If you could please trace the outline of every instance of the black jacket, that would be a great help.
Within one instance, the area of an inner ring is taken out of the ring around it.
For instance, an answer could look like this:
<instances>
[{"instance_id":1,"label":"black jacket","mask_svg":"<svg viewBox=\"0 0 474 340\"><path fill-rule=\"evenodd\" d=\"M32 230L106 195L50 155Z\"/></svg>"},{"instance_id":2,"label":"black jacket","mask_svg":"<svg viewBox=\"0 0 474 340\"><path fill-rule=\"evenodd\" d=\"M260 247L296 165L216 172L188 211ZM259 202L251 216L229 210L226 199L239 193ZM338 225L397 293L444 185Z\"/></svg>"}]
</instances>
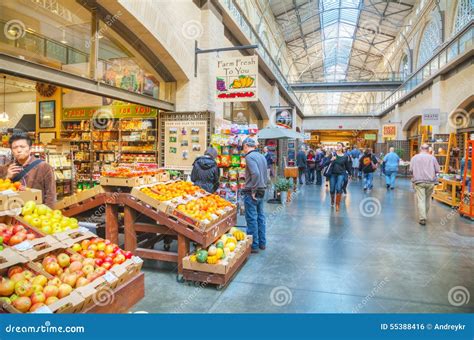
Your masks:
<instances>
[{"instance_id":1,"label":"black jacket","mask_svg":"<svg viewBox=\"0 0 474 340\"><path fill-rule=\"evenodd\" d=\"M214 159L206 156L201 156L194 161L191 176L191 181L196 185L207 191L207 192L214 193L217 189L219 185L219 170L216 163Z\"/></svg>"},{"instance_id":2,"label":"black jacket","mask_svg":"<svg viewBox=\"0 0 474 340\"><path fill-rule=\"evenodd\" d=\"M365 173L370 173L375 172L375 170L372 166L372 162L374 165L378 163L377 159L376 158L373 154L365 155L365 154L360 158L359 163L359 170L363 171Z\"/></svg>"},{"instance_id":3,"label":"black jacket","mask_svg":"<svg viewBox=\"0 0 474 340\"><path fill-rule=\"evenodd\" d=\"M304 151L300 151L297 153L297 157L296 164L297 162L297 167L302 168L306 168L307 166L307 157L305 152Z\"/></svg>"},{"instance_id":4,"label":"black jacket","mask_svg":"<svg viewBox=\"0 0 474 340\"><path fill-rule=\"evenodd\" d=\"M349 156L345 155L343 156L336 156L336 158L333 162L332 166L331 173L337 175L345 174L347 172L351 173L352 164Z\"/></svg>"}]
</instances>

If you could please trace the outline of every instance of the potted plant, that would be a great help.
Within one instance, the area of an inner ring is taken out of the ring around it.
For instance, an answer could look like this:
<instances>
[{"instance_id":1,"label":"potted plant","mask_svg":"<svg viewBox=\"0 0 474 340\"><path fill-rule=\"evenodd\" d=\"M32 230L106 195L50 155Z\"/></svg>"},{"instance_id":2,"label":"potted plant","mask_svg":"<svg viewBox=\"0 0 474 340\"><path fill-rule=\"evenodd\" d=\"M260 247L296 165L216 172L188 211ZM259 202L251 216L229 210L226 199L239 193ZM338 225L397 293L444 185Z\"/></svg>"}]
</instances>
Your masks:
<instances>
[{"instance_id":1,"label":"potted plant","mask_svg":"<svg viewBox=\"0 0 474 340\"><path fill-rule=\"evenodd\" d=\"M281 203L284 204L287 202L290 197L288 197L288 191L289 193L292 187L292 182L290 179L282 178L278 178L275 183L274 186L277 196L280 200Z\"/></svg>"}]
</instances>

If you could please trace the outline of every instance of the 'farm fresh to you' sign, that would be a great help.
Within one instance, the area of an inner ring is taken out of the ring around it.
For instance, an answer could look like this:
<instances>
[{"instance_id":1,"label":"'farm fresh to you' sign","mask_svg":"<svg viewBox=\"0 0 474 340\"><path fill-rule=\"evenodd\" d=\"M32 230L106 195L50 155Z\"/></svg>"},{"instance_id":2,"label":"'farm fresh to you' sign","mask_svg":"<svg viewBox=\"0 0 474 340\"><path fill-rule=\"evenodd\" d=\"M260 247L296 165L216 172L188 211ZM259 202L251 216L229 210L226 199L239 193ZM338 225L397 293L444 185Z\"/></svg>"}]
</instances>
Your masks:
<instances>
[{"instance_id":1,"label":"'farm fresh to you' sign","mask_svg":"<svg viewBox=\"0 0 474 340\"><path fill-rule=\"evenodd\" d=\"M216 84L216 100L223 102L232 102L255 101L257 100L257 88L258 66L258 56L248 56L246 57L242 57L219 59L217 61Z\"/></svg>"}]
</instances>

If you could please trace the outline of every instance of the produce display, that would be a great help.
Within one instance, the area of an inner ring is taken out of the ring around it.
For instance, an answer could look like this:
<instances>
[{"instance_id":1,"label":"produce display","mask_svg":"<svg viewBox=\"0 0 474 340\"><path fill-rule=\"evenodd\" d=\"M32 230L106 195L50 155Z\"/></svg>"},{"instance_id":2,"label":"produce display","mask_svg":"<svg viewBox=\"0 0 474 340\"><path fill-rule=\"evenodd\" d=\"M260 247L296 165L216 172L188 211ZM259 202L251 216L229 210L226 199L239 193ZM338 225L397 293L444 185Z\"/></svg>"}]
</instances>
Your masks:
<instances>
[{"instance_id":1,"label":"produce display","mask_svg":"<svg viewBox=\"0 0 474 340\"><path fill-rule=\"evenodd\" d=\"M165 201L169 201L176 198L185 198L196 195L198 193L204 194L206 192L204 190L190 182L180 181L176 181L176 182L164 184L158 184L154 186L142 188L141 191L147 195L158 201L164 202Z\"/></svg>"},{"instance_id":2,"label":"produce display","mask_svg":"<svg viewBox=\"0 0 474 340\"><path fill-rule=\"evenodd\" d=\"M69 230L78 228L78 221L74 218L65 217L60 210L54 210L43 204L38 205L33 201L27 201L21 210L21 215L28 224L40 230L46 234L53 234Z\"/></svg>"},{"instance_id":3,"label":"produce display","mask_svg":"<svg viewBox=\"0 0 474 340\"><path fill-rule=\"evenodd\" d=\"M20 182L11 182L11 180L9 179L0 179L0 192L3 191L10 190L16 192L16 191L20 191L25 189Z\"/></svg>"},{"instance_id":4,"label":"produce display","mask_svg":"<svg viewBox=\"0 0 474 340\"><path fill-rule=\"evenodd\" d=\"M149 166L143 165L137 165L128 167L122 166L108 169L104 167L105 171L102 171L102 176L111 177L123 178L127 178L138 177L148 175L154 175L162 171L155 167L154 168Z\"/></svg>"},{"instance_id":5,"label":"produce display","mask_svg":"<svg viewBox=\"0 0 474 340\"><path fill-rule=\"evenodd\" d=\"M176 207L177 211L181 212L188 216L201 222L208 223L219 218L219 217L229 210L225 208L233 209L233 205L229 202L217 195L213 194L193 200L185 204L181 204Z\"/></svg>"},{"instance_id":6,"label":"produce display","mask_svg":"<svg viewBox=\"0 0 474 340\"><path fill-rule=\"evenodd\" d=\"M130 251L121 250L118 245L114 244L107 240L100 238L94 238L90 240L83 240L82 242L73 244L71 249L87 259L92 259L94 264L107 270L126 261L127 259L131 259L133 255Z\"/></svg>"},{"instance_id":7,"label":"produce display","mask_svg":"<svg viewBox=\"0 0 474 340\"><path fill-rule=\"evenodd\" d=\"M3 223L0 223L0 251L3 250L3 245L10 246L14 246L26 240L31 240L37 238L36 234L21 224L7 225Z\"/></svg>"},{"instance_id":8,"label":"produce display","mask_svg":"<svg viewBox=\"0 0 474 340\"><path fill-rule=\"evenodd\" d=\"M10 304L22 313L33 312L42 307L50 305L60 299L69 295L74 288L69 284L56 277L48 280L46 276L41 274L37 274L27 267L28 266L13 266L9 268L7 273L0 278L0 301ZM63 276L68 279L70 277Z\"/></svg>"},{"instance_id":9,"label":"produce display","mask_svg":"<svg viewBox=\"0 0 474 340\"><path fill-rule=\"evenodd\" d=\"M238 243L246 238L246 233L234 227L230 229L229 233L222 235L215 243L211 245L206 249L198 249L195 253L190 256L190 261L195 262L211 264L220 264L222 260L231 255L234 251Z\"/></svg>"}]
</instances>

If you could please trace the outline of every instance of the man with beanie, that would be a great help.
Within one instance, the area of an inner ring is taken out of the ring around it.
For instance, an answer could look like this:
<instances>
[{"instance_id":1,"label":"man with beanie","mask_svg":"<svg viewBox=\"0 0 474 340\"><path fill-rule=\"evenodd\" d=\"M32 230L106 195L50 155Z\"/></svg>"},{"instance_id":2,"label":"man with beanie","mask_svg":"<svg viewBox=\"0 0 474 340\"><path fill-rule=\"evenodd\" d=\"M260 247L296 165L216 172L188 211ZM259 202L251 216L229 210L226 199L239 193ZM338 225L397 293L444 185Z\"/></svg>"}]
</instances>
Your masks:
<instances>
[{"instance_id":1,"label":"man with beanie","mask_svg":"<svg viewBox=\"0 0 474 340\"><path fill-rule=\"evenodd\" d=\"M200 187L210 193L214 193L218 189L219 183L219 170L216 163L215 159L217 156L217 152L214 148L210 147L205 152L204 156L199 157L194 161L191 176L191 181L196 185Z\"/></svg>"},{"instance_id":2,"label":"man with beanie","mask_svg":"<svg viewBox=\"0 0 474 340\"><path fill-rule=\"evenodd\" d=\"M247 224L247 233L253 236L252 253L258 253L258 249L265 250L266 246L266 237L265 233L266 225L265 217L263 208L266 185L268 180L267 173L267 162L264 156L256 150L257 145L256 141L251 138L246 138L242 144L245 155L246 163L246 180L245 187L242 191L244 197L245 211L245 216Z\"/></svg>"}]
</instances>

